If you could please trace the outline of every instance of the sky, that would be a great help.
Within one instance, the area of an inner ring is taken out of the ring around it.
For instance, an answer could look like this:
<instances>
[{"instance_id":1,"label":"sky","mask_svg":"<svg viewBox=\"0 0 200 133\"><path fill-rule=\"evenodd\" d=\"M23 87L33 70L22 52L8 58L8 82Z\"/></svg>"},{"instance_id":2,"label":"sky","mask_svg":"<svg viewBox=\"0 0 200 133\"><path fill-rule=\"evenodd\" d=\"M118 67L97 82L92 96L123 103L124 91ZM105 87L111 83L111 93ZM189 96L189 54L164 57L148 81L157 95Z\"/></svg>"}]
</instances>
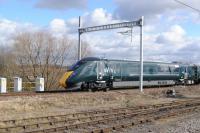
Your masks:
<instances>
[{"instance_id":1,"label":"sky","mask_svg":"<svg viewBox=\"0 0 200 133\"><path fill-rule=\"evenodd\" d=\"M138 20L143 15L145 19L144 26L144 60L159 61L164 61L168 62L177 61L185 62L200 63L200 12L195 11L172 0L96 0L0 0L0 45L10 45L14 42L11 37L21 31L28 31L47 30L56 36L66 36L69 38L77 40L78 38L78 16L81 16L82 24L83 27L91 26L114 23L132 21ZM134 26L133 30L132 43L130 36L120 34L120 33L131 29L119 29L107 31L102 31L85 34L81 35L82 41L87 41L93 51L93 55L97 57L102 57L118 59L124 59L139 60L139 28ZM200 9L200 0L179 0L195 8Z\"/></svg>"}]
</instances>

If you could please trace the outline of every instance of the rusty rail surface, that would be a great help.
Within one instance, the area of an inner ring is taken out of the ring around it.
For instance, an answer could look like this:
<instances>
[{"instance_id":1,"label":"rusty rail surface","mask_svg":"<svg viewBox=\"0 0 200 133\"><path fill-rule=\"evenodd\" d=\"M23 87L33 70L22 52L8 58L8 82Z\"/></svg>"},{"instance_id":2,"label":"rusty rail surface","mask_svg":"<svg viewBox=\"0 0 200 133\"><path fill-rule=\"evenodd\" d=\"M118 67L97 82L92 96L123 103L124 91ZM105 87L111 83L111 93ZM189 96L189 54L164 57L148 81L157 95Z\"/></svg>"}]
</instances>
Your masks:
<instances>
[{"instance_id":1,"label":"rusty rail surface","mask_svg":"<svg viewBox=\"0 0 200 133\"><path fill-rule=\"evenodd\" d=\"M174 102L153 105L143 106L124 108L101 110L87 112L83 112L71 114L60 115L40 117L34 118L30 118L14 120L0 121L0 125L5 125L0 127L0 133L17 133L21 132L32 133L37 133L62 132L66 131L85 132L105 132L108 130L115 130L120 127L123 128L127 127L127 125L134 125L137 123L149 122L163 117L166 115L171 116L168 114L175 114L183 112L183 110L192 111L200 108L200 99L193 99L189 100L181 100ZM113 126L109 126L109 128L107 124L108 124Z\"/></svg>"}]
</instances>

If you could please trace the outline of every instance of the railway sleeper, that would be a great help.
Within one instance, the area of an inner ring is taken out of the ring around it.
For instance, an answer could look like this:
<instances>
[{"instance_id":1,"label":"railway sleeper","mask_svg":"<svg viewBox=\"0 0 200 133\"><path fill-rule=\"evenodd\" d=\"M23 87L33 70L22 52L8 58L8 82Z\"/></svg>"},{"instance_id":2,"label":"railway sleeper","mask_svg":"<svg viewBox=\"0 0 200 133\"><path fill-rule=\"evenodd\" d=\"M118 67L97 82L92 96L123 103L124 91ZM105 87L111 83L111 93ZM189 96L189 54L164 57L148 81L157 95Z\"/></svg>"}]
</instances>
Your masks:
<instances>
[{"instance_id":1,"label":"railway sleeper","mask_svg":"<svg viewBox=\"0 0 200 133\"><path fill-rule=\"evenodd\" d=\"M123 116L120 118L121 117L117 117L117 119L127 118ZM193 106L195 105L199 105L198 101L197 103L194 103ZM37 127L39 127L38 124ZM26 129L28 128L26 127L25 127ZM114 120L116 120L115 118ZM100 121L99 120L99 122L100 122ZM105 122L105 121L104 120L104 122ZM23 126L23 128L24 128L24 127ZM7 130L7 129L6 128L6 130Z\"/></svg>"},{"instance_id":2,"label":"railway sleeper","mask_svg":"<svg viewBox=\"0 0 200 133\"><path fill-rule=\"evenodd\" d=\"M143 106L135 107L125 108L121 108L109 110L105 110L95 111L84 112L73 114L60 115L54 116L41 117L21 119L19 120L11 120L1 121L0 123L3 125L7 125L7 127L10 127L20 125L24 123L31 123L33 124L38 122L39 121L44 122L58 120L55 118L59 118L64 117L64 119L73 117L73 118L77 117L86 116L93 116L93 114L102 113L107 113L112 112L120 110L118 109L125 110L135 109L137 110L141 109L154 108L161 106L163 106L163 104L157 104L159 105L154 106L156 105ZM167 103L170 107L173 104L178 103L176 102L169 102L171 103ZM180 101L179 103L181 103Z\"/></svg>"},{"instance_id":3,"label":"railway sleeper","mask_svg":"<svg viewBox=\"0 0 200 133\"><path fill-rule=\"evenodd\" d=\"M193 108L189 108L191 109L186 109L182 111L173 112L168 114L165 114L164 116L164 114L159 117L152 116L147 118L148 119L139 119L136 121L124 124L123 124L112 126L113 128L111 129L115 130L118 130L124 128L128 128L128 127L140 124L151 122L154 120L156 120L166 118L175 116L180 115L186 113L187 113L194 110ZM96 130L92 131L88 131L88 133L92 133ZM101 129L103 131L106 129ZM125 125L130 125L128 126ZM110 129L112 128L107 128ZM99 130L100 130L100 129L96 129Z\"/></svg>"}]
</instances>

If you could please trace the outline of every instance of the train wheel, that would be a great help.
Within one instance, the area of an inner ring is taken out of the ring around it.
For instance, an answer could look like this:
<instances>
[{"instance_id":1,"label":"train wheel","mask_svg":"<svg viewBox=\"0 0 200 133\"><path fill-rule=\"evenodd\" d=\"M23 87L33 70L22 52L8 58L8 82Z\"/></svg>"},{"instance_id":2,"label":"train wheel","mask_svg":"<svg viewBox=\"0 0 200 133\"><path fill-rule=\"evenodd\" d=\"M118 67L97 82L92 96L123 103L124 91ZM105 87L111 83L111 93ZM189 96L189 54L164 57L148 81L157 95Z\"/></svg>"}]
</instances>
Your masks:
<instances>
[{"instance_id":1,"label":"train wheel","mask_svg":"<svg viewBox=\"0 0 200 133\"><path fill-rule=\"evenodd\" d=\"M93 88L88 88L88 92L95 92L97 90Z\"/></svg>"},{"instance_id":2,"label":"train wheel","mask_svg":"<svg viewBox=\"0 0 200 133\"><path fill-rule=\"evenodd\" d=\"M90 88L88 88L88 92L92 92L92 89Z\"/></svg>"},{"instance_id":3,"label":"train wheel","mask_svg":"<svg viewBox=\"0 0 200 133\"><path fill-rule=\"evenodd\" d=\"M88 92L95 92L96 90L95 84L93 83L89 83L88 86Z\"/></svg>"},{"instance_id":4,"label":"train wheel","mask_svg":"<svg viewBox=\"0 0 200 133\"><path fill-rule=\"evenodd\" d=\"M105 92L106 92L110 90L111 89L107 87L102 90Z\"/></svg>"}]
</instances>

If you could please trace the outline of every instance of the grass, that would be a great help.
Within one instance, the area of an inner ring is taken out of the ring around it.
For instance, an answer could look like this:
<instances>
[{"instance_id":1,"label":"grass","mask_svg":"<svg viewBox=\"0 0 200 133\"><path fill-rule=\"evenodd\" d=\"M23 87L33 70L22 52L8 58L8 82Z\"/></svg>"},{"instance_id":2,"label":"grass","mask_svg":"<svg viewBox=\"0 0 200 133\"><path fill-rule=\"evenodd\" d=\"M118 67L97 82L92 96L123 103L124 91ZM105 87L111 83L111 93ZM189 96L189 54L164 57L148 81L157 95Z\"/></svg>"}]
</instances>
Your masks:
<instances>
[{"instance_id":1,"label":"grass","mask_svg":"<svg viewBox=\"0 0 200 133\"><path fill-rule=\"evenodd\" d=\"M144 94L140 93L139 89L129 90L121 90L105 92L85 93L64 93L60 94L40 95L36 96L10 97L0 97L0 116L1 120L6 119L21 118L28 117L41 116L57 114L63 114L75 112L91 110L100 109L104 109L122 107L129 107L139 105L154 104L169 101L174 99L165 98L165 93L167 89L171 89L173 87L168 87L166 88L162 88L144 89ZM200 92L200 86L189 86L185 87L175 87L175 90L185 96L195 97L199 96Z\"/></svg>"}]
</instances>

